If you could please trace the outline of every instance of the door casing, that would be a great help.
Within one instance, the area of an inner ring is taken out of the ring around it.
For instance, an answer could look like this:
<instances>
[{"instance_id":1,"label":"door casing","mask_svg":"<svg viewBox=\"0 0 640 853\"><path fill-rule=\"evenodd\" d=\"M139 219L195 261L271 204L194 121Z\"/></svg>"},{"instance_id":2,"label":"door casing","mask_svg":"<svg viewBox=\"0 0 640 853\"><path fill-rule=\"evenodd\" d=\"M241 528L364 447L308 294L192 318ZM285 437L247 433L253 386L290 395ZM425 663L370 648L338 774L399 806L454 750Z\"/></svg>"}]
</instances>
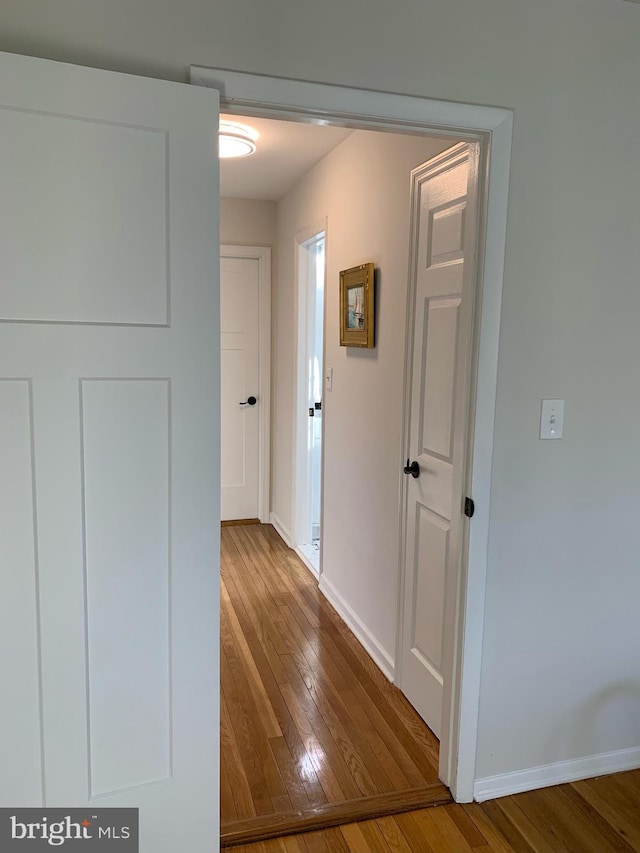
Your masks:
<instances>
[{"instance_id":1,"label":"door casing","mask_svg":"<svg viewBox=\"0 0 640 853\"><path fill-rule=\"evenodd\" d=\"M190 70L190 83L218 89L224 112L318 123L329 123L357 128L430 135L447 135L480 143L479 251L476 263L477 310L474 331L476 355L472 379L476 400L469 432L467 487L475 502L475 516L470 524L456 591L456 631L450 686L451 722L446 738L441 741L439 774L457 802L472 801L475 779L490 514L491 479L494 437L499 343L513 118L511 109L434 100L427 98L192 66ZM398 447L398 459L404 448Z\"/></svg>"}]
</instances>

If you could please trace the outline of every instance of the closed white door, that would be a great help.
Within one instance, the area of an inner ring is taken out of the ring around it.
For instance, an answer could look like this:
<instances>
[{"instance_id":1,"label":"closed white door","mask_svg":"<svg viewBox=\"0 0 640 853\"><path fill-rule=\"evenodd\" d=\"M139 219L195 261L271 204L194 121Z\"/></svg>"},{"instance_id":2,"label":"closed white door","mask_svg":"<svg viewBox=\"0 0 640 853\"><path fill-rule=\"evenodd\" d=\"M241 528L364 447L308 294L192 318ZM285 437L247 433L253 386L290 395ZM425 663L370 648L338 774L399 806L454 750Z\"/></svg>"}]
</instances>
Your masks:
<instances>
[{"instance_id":1,"label":"closed white door","mask_svg":"<svg viewBox=\"0 0 640 853\"><path fill-rule=\"evenodd\" d=\"M267 335L264 304L268 297L268 266L270 262L270 249L262 247L257 248L222 246L220 263L221 285L221 443L222 450L221 481L222 520L246 520L259 518L266 521L261 492L266 489L267 442L265 432L268 407L266 378L269 371L268 356L268 342L261 339Z\"/></svg>"},{"instance_id":2,"label":"closed white door","mask_svg":"<svg viewBox=\"0 0 640 853\"><path fill-rule=\"evenodd\" d=\"M408 403L408 466L414 470L406 473L403 624L400 687L437 737L441 735L444 680L451 677L453 621L455 617L455 593L461 554L461 541L464 528L463 493L467 423L468 419L476 223L477 164L475 147L459 144L412 173L414 222L409 367L411 371L410 396Z\"/></svg>"},{"instance_id":3,"label":"closed white door","mask_svg":"<svg viewBox=\"0 0 640 853\"><path fill-rule=\"evenodd\" d=\"M140 807L141 853L210 850L216 834L217 768L219 481L219 356L216 224L218 213L216 167L217 92L0 53L0 496L0 764L0 806Z\"/></svg>"}]
</instances>

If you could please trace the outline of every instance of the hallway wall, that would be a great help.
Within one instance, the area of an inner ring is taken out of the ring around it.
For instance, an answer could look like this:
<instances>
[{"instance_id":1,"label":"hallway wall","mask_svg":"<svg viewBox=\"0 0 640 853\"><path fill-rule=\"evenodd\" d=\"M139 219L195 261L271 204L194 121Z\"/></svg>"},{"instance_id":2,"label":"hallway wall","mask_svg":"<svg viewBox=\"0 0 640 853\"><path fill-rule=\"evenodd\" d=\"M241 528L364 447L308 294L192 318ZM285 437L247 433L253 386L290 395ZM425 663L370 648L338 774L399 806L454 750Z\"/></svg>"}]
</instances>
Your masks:
<instances>
[{"instance_id":1,"label":"hallway wall","mask_svg":"<svg viewBox=\"0 0 640 853\"><path fill-rule=\"evenodd\" d=\"M259 245L272 246L272 257L274 259L276 235L276 202L254 199L234 198L222 197L220 201L220 244Z\"/></svg>"},{"instance_id":2,"label":"hallway wall","mask_svg":"<svg viewBox=\"0 0 640 853\"><path fill-rule=\"evenodd\" d=\"M338 606L342 616L351 620L388 675L393 673L397 612L400 474L406 298L409 254L410 171L454 143L450 140L356 131L317 165L278 203L278 284L275 301L273 511L284 530L292 530L292 467L296 289L294 264L296 232L327 217L325 366L333 368L333 391L323 393L323 409L325 423L322 588ZM376 346L372 351L339 346L339 271L373 260L378 275Z\"/></svg>"}]
</instances>

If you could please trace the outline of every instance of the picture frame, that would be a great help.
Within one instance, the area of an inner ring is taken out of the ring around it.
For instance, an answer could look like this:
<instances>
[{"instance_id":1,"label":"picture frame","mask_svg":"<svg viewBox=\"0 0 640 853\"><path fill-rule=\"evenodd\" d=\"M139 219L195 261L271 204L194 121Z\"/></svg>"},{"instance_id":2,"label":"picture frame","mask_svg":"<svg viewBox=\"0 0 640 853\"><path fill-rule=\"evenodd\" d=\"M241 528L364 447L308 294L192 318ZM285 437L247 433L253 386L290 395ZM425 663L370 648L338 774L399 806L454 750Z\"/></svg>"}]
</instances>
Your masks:
<instances>
[{"instance_id":1,"label":"picture frame","mask_svg":"<svg viewBox=\"0 0 640 853\"><path fill-rule=\"evenodd\" d=\"M372 262L340 271L340 345L350 347L375 348L375 314L374 265Z\"/></svg>"}]
</instances>

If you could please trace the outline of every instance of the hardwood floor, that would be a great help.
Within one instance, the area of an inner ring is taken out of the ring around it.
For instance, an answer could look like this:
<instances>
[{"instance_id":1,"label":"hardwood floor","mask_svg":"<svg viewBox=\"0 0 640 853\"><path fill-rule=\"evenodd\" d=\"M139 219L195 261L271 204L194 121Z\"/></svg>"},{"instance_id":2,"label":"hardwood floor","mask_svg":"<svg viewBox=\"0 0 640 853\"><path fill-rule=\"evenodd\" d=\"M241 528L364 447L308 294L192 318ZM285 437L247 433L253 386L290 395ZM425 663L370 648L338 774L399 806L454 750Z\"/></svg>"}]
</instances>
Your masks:
<instances>
[{"instance_id":1,"label":"hardwood floor","mask_svg":"<svg viewBox=\"0 0 640 853\"><path fill-rule=\"evenodd\" d=\"M479 804L453 805L447 790L437 782L438 742L401 694L383 676L315 586L315 581L269 525L227 526L222 531L221 653L222 657L221 796L221 845L240 853L561 853L640 853L640 770L541 790ZM416 808L427 803L441 808ZM315 829L295 835L302 827Z\"/></svg>"},{"instance_id":2,"label":"hardwood floor","mask_svg":"<svg viewBox=\"0 0 640 853\"><path fill-rule=\"evenodd\" d=\"M387 681L318 590L315 580L269 525L226 526L222 530L221 639L221 842L225 847L248 838L265 838L299 829L301 817L308 825L325 826L382 813L390 814L428 804L451 802L449 792L437 781L438 741L398 690Z\"/></svg>"},{"instance_id":3,"label":"hardwood floor","mask_svg":"<svg viewBox=\"0 0 640 853\"><path fill-rule=\"evenodd\" d=\"M417 811L264 842L236 847L234 853L615 853L638 853L640 849L640 770L507 797L482 804L446 805L441 808Z\"/></svg>"}]
</instances>

